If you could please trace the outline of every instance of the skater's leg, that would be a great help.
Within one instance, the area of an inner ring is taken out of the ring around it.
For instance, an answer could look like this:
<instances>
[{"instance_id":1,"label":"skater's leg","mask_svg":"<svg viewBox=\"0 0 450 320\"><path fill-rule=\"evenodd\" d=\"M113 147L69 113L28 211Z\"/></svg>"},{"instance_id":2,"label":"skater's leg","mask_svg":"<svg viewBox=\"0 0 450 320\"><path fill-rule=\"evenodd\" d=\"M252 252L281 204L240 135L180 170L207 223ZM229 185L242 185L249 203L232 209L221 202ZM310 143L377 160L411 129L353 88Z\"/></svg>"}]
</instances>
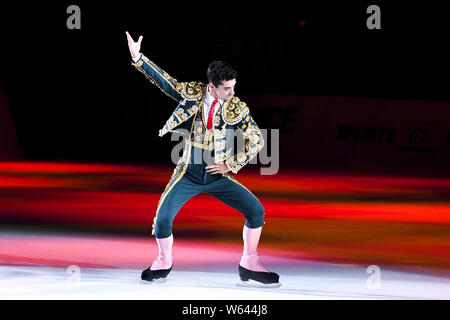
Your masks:
<instances>
[{"instance_id":1,"label":"skater's leg","mask_svg":"<svg viewBox=\"0 0 450 320\"><path fill-rule=\"evenodd\" d=\"M262 227L254 228L249 228L244 225L243 230L243 239L244 245L243 254L240 261L241 266L252 271L265 272L270 272L259 263L259 259L258 255L257 250L262 229Z\"/></svg>"},{"instance_id":2,"label":"skater's leg","mask_svg":"<svg viewBox=\"0 0 450 320\"><path fill-rule=\"evenodd\" d=\"M147 281L151 281L162 278L164 280L167 276L171 270L173 265L172 251L173 239L173 235L166 238L156 238L157 243L159 248L159 253L157 258L153 262L151 266L142 272L141 279Z\"/></svg>"},{"instance_id":3,"label":"skater's leg","mask_svg":"<svg viewBox=\"0 0 450 320\"><path fill-rule=\"evenodd\" d=\"M172 236L172 224L175 217L181 208L189 199L202 192L201 185L198 184L183 176L172 188L164 193L161 197L160 204L155 216L154 233L156 238L166 238Z\"/></svg>"},{"instance_id":4,"label":"skater's leg","mask_svg":"<svg viewBox=\"0 0 450 320\"><path fill-rule=\"evenodd\" d=\"M228 205L242 213L246 217L243 233L244 247L243 254L240 261L239 268L239 275L243 281L254 280L266 285L279 286L279 276L275 273L268 270L259 263L257 249L263 225L265 224L264 217L264 208L258 199L244 186L233 177L229 176L224 176L224 178L210 184L210 188L206 191Z\"/></svg>"},{"instance_id":5,"label":"skater's leg","mask_svg":"<svg viewBox=\"0 0 450 320\"><path fill-rule=\"evenodd\" d=\"M205 192L215 197L224 203L240 212L245 218L245 225L249 228L259 228L265 224L264 219L265 210L261 203L246 187L241 184L234 178L230 176L224 176L223 178L206 186Z\"/></svg>"},{"instance_id":6,"label":"skater's leg","mask_svg":"<svg viewBox=\"0 0 450 320\"><path fill-rule=\"evenodd\" d=\"M150 268L152 270L169 269L173 264L172 248L173 244L173 234L166 238L156 238L157 244L158 244L159 252L158 257L155 259Z\"/></svg>"},{"instance_id":7,"label":"skater's leg","mask_svg":"<svg viewBox=\"0 0 450 320\"><path fill-rule=\"evenodd\" d=\"M201 193L201 187L197 184L186 178L182 177L177 183L171 186L170 190L165 190L161 197L155 219L155 236L159 250L158 257L155 259L150 267L142 272L141 278L144 280L151 281L159 277L161 278L165 278L172 268L173 262L172 249L173 243L172 224L175 217L181 208L189 199L198 194Z\"/></svg>"}]
</instances>

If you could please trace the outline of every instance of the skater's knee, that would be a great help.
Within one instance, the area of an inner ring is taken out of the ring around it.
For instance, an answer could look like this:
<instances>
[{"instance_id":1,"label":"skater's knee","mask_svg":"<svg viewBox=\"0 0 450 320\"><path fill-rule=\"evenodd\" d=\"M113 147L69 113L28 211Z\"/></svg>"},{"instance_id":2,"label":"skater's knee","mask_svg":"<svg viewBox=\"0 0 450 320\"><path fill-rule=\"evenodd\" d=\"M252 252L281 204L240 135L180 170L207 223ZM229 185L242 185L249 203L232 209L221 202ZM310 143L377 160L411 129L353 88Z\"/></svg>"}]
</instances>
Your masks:
<instances>
[{"instance_id":1,"label":"skater's knee","mask_svg":"<svg viewBox=\"0 0 450 320\"><path fill-rule=\"evenodd\" d=\"M160 217L156 220L155 229L155 236L158 238L164 238L169 237L172 233L172 219L171 219L167 217Z\"/></svg>"},{"instance_id":2,"label":"skater's knee","mask_svg":"<svg viewBox=\"0 0 450 320\"><path fill-rule=\"evenodd\" d=\"M257 202L254 207L253 212L253 216L257 219L262 219L264 218L265 210L261 203L259 202Z\"/></svg>"},{"instance_id":3,"label":"skater's knee","mask_svg":"<svg viewBox=\"0 0 450 320\"><path fill-rule=\"evenodd\" d=\"M172 228L165 225L159 225L157 224L155 228L155 238L165 238L169 237L172 233Z\"/></svg>"},{"instance_id":4,"label":"skater's knee","mask_svg":"<svg viewBox=\"0 0 450 320\"><path fill-rule=\"evenodd\" d=\"M156 225L172 225L172 219L168 216L159 215L156 220Z\"/></svg>"},{"instance_id":5,"label":"skater's knee","mask_svg":"<svg viewBox=\"0 0 450 320\"><path fill-rule=\"evenodd\" d=\"M251 228L256 228L261 226L264 225L264 220L265 210L261 203L257 202L252 208L252 209L246 217L246 225Z\"/></svg>"}]
</instances>

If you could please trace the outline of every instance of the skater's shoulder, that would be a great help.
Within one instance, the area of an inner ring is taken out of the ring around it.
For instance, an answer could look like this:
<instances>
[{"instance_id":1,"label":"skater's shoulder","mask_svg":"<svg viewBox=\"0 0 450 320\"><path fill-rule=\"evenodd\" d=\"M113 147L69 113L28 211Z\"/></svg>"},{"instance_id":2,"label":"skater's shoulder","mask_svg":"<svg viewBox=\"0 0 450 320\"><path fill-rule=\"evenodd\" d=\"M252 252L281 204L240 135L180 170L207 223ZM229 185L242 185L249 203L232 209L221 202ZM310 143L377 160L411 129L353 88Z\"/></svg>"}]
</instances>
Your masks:
<instances>
[{"instance_id":1,"label":"skater's shoulder","mask_svg":"<svg viewBox=\"0 0 450 320\"><path fill-rule=\"evenodd\" d=\"M226 102L224 106L223 117L224 121L229 124L234 124L238 122L249 112L249 108L246 103L236 96L233 96L230 100Z\"/></svg>"},{"instance_id":2,"label":"skater's shoulder","mask_svg":"<svg viewBox=\"0 0 450 320\"><path fill-rule=\"evenodd\" d=\"M201 82L191 81L189 82L182 82L178 84L178 87L184 99L189 100L196 100L201 97L207 85Z\"/></svg>"}]
</instances>

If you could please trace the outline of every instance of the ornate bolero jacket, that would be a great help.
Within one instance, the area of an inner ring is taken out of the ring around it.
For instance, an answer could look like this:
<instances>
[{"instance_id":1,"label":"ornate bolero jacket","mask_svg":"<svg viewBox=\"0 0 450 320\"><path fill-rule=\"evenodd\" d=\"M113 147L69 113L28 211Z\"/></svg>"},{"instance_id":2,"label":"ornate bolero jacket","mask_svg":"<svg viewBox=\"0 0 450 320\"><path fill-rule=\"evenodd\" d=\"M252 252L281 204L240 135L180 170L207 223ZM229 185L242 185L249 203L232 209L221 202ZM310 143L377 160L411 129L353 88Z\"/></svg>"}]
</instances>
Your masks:
<instances>
[{"instance_id":1,"label":"ornate bolero jacket","mask_svg":"<svg viewBox=\"0 0 450 320\"><path fill-rule=\"evenodd\" d=\"M238 97L234 96L230 101L226 101L216 112L216 116L213 120L214 150L214 159L216 163L224 160L233 173L236 173L254 157L264 147L264 140L260 130L250 114L249 109L245 102L241 101ZM160 88L164 93L179 103L170 117L166 122L163 128L159 130L159 136L162 136L168 132L175 132L177 128L184 128L192 135L193 122L195 115L203 105L203 101L206 90L206 84L199 82L179 82L160 68L145 56L141 54L140 59L136 62L132 61L131 64L138 70L145 75L150 82ZM234 137L237 129L242 135L244 147L234 152Z\"/></svg>"}]
</instances>

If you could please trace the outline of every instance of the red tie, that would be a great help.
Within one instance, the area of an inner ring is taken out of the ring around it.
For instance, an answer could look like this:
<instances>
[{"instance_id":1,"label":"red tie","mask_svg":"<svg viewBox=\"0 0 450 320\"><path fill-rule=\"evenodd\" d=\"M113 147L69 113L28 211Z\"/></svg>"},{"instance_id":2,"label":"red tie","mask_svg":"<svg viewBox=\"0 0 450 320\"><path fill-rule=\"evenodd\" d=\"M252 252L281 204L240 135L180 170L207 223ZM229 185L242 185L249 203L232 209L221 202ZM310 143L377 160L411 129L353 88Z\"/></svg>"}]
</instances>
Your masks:
<instances>
[{"instance_id":1,"label":"red tie","mask_svg":"<svg viewBox=\"0 0 450 320\"><path fill-rule=\"evenodd\" d=\"M211 130L212 128L212 120L214 112L215 106L218 101L217 99L215 100L214 101L210 110L208 118L207 125L208 130Z\"/></svg>"}]
</instances>

